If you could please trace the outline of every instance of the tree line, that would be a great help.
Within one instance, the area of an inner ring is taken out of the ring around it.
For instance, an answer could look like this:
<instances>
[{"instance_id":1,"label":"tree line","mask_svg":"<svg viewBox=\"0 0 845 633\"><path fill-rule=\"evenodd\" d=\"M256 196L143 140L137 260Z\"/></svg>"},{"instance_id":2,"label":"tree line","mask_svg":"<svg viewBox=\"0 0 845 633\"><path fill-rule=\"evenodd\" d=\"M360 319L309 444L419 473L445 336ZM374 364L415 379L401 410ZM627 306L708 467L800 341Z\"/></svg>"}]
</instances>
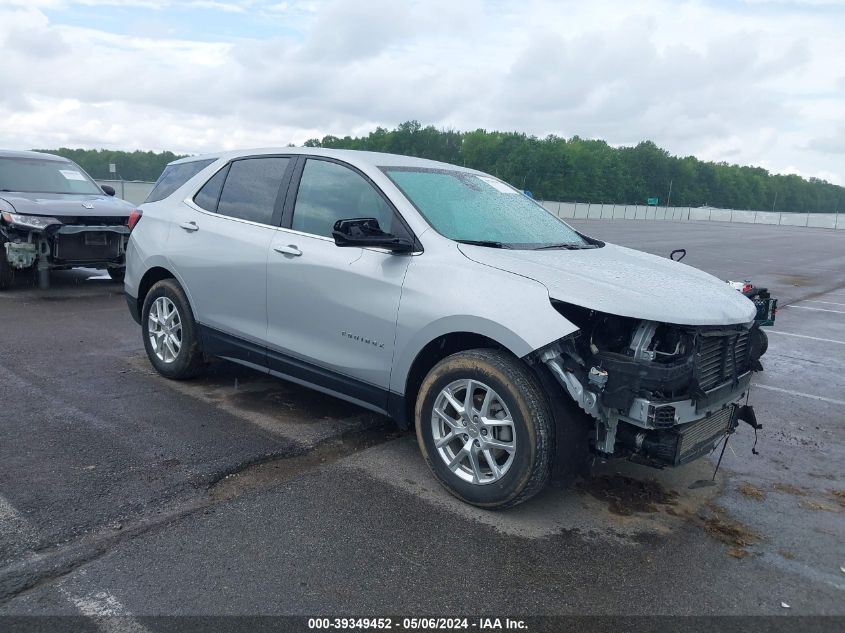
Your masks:
<instances>
[{"instance_id":1,"label":"tree line","mask_svg":"<svg viewBox=\"0 0 845 633\"><path fill-rule=\"evenodd\" d=\"M518 188L529 191L538 199L598 203L645 204L649 198L657 198L660 205L807 212L845 211L845 188L814 178L772 174L763 168L702 161L692 156L676 157L648 140L633 146L614 147L601 140L583 139L577 136L567 139L552 135L541 138L520 133L478 130L465 132L420 125L419 121L406 121L390 131L380 126L365 136L326 136L306 141L305 146L376 151L416 156L465 166L491 173ZM72 150L64 148L51 151L73 159L96 178L109 178L108 163L115 162L123 179L155 180L166 163L179 157L170 152L117 152L105 150Z\"/></svg>"},{"instance_id":2,"label":"tree line","mask_svg":"<svg viewBox=\"0 0 845 633\"><path fill-rule=\"evenodd\" d=\"M169 162L184 157L168 151L158 153L150 151L142 151L138 150L130 152L100 149L91 150L63 148L56 149L40 149L36 151L60 155L77 163L90 175L96 179L115 179L149 181L155 181ZM114 164L116 168L116 173L112 174L109 169L109 164Z\"/></svg>"}]
</instances>

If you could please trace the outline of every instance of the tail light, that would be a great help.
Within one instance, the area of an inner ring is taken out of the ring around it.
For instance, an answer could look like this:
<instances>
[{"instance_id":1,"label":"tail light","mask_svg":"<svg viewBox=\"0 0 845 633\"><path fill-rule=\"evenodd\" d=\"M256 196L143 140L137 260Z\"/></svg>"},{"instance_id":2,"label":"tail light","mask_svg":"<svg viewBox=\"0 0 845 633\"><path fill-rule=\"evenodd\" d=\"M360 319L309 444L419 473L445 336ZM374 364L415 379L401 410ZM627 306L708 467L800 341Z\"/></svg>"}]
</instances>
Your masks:
<instances>
[{"instance_id":1,"label":"tail light","mask_svg":"<svg viewBox=\"0 0 845 633\"><path fill-rule=\"evenodd\" d=\"M132 211L127 220L127 225L130 231L134 228L141 218L142 216L142 211L137 209Z\"/></svg>"}]
</instances>

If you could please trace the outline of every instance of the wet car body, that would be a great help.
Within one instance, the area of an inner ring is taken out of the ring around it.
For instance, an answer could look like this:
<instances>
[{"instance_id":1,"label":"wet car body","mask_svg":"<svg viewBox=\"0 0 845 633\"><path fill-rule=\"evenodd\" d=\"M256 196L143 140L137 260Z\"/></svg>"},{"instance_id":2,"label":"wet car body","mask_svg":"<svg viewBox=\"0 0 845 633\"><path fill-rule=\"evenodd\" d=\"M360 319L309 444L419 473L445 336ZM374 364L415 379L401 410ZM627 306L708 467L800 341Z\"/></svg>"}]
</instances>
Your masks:
<instances>
[{"instance_id":1,"label":"wet car body","mask_svg":"<svg viewBox=\"0 0 845 633\"><path fill-rule=\"evenodd\" d=\"M319 390L393 417L401 427L415 426L421 451L436 477L455 497L485 508L508 508L536 494L551 473L563 477L581 472L595 458L629 458L657 467L684 465L714 449L744 420L759 429L747 401L753 372L761 370L762 340L755 304L725 282L685 264L607 243L580 233L501 180L473 169L405 156L314 148L270 148L183 159L167 166L173 181L167 192L143 204L130 241L125 289L130 312L140 325L150 363L167 378L184 379L200 373L205 356L219 356Z\"/></svg>"},{"instance_id":2,"label":"wet car body","mask_svg":"<svg viewBox=\"0 0 845 633\"><path fill-rule=\"evenodd\" d=\"M0 155L0 289L10 285L16 272L31 269L38 270L40 286L45 287L49 284L49 271L83 266L107 269L115 279L122 279L125 263L125 250L129 233L127 223L134 206L123 200L113 197L113 190L100 188L78 165L64 158L44 153L1 150Z\"/></svg>"}]
</instances>

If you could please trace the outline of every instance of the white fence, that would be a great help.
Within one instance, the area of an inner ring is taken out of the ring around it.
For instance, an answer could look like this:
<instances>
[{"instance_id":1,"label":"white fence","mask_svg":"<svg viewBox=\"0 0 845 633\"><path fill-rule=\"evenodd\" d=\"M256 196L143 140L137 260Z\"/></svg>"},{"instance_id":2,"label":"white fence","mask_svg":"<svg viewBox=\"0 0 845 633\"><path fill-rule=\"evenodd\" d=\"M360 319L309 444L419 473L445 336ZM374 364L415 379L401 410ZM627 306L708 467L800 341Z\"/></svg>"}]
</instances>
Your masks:
<instances>
[{"instance_id":1,"label":"white fence","mask_svg":"<svg viewBox=\"0 0 845 633\"><path fill-rule=\"evenodd\" d=\"M95 181L101 185L111 185L115 190L116 196L137 205L142 203L152 189L155 183L150 182L138 181L106 180L98 179Z\"/></svg>"},{"instance_id":2,"label":"white fence","mask_svg":"<svg viewBox=\"0 0 845 633\"><path fill-rule=\"evenodd\" d=\"M541 203L551 212L564 219L620 219L643 220L694 221L714 221L840 229L845 229L845 218L841 218L839 213L800 213L685 207L666 207L656 206L578 203L545 201Z\"/></svg>"}]
</instances>

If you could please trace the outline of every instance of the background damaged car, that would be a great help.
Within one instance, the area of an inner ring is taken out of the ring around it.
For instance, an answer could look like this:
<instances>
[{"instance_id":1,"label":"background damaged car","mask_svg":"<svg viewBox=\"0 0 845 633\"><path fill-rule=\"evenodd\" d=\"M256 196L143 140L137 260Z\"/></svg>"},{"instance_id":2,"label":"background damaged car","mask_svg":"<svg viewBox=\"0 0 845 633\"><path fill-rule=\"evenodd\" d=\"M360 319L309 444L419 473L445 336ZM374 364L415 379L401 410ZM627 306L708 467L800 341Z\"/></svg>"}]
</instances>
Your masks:
<instances>
[{"instance_id":1,"label":"background damaged car","mask_svg":"<svg viewBox=\"0 0 845 633\"><path fill-rule=\"evenodd\" d=\"M755 304L722 280L686 265L584 236L503 181L475 170L410 157L364 152L285 148L184 159L168 167L169 192L141 206L142 215L129 240L126 285L128 307L142 328L143 342L152 365L164 376L181 380L199 373L208 354L226 358L392 416L403 427L414 425L422 454L440 483L460 499L486 508L503 508L522 502L539 491L553 472L560 477L582 471L593 457L627 457L657 467L682 465L713 450L743 419L758 427L746 399L764 347Z\"/></svg>"},{"instance_id":2,"label":"background damaged car","mask_svg":"<svg viewBox=\"0 0 845 633\"><path fill-rule=\"evenodd\" d=\"M129 233L129 218L134 209L130 203L113 197L115 192L110 186L99 187L77 164L59 156L35 152L0 150L0 290L6 289L13 283L15 272L34 268L38 272L39 286L45 289L49 284L49 271L77 267L105 268L113 279L122 281L125 267L125 248Z\"/></svg>"}]
</instances>

